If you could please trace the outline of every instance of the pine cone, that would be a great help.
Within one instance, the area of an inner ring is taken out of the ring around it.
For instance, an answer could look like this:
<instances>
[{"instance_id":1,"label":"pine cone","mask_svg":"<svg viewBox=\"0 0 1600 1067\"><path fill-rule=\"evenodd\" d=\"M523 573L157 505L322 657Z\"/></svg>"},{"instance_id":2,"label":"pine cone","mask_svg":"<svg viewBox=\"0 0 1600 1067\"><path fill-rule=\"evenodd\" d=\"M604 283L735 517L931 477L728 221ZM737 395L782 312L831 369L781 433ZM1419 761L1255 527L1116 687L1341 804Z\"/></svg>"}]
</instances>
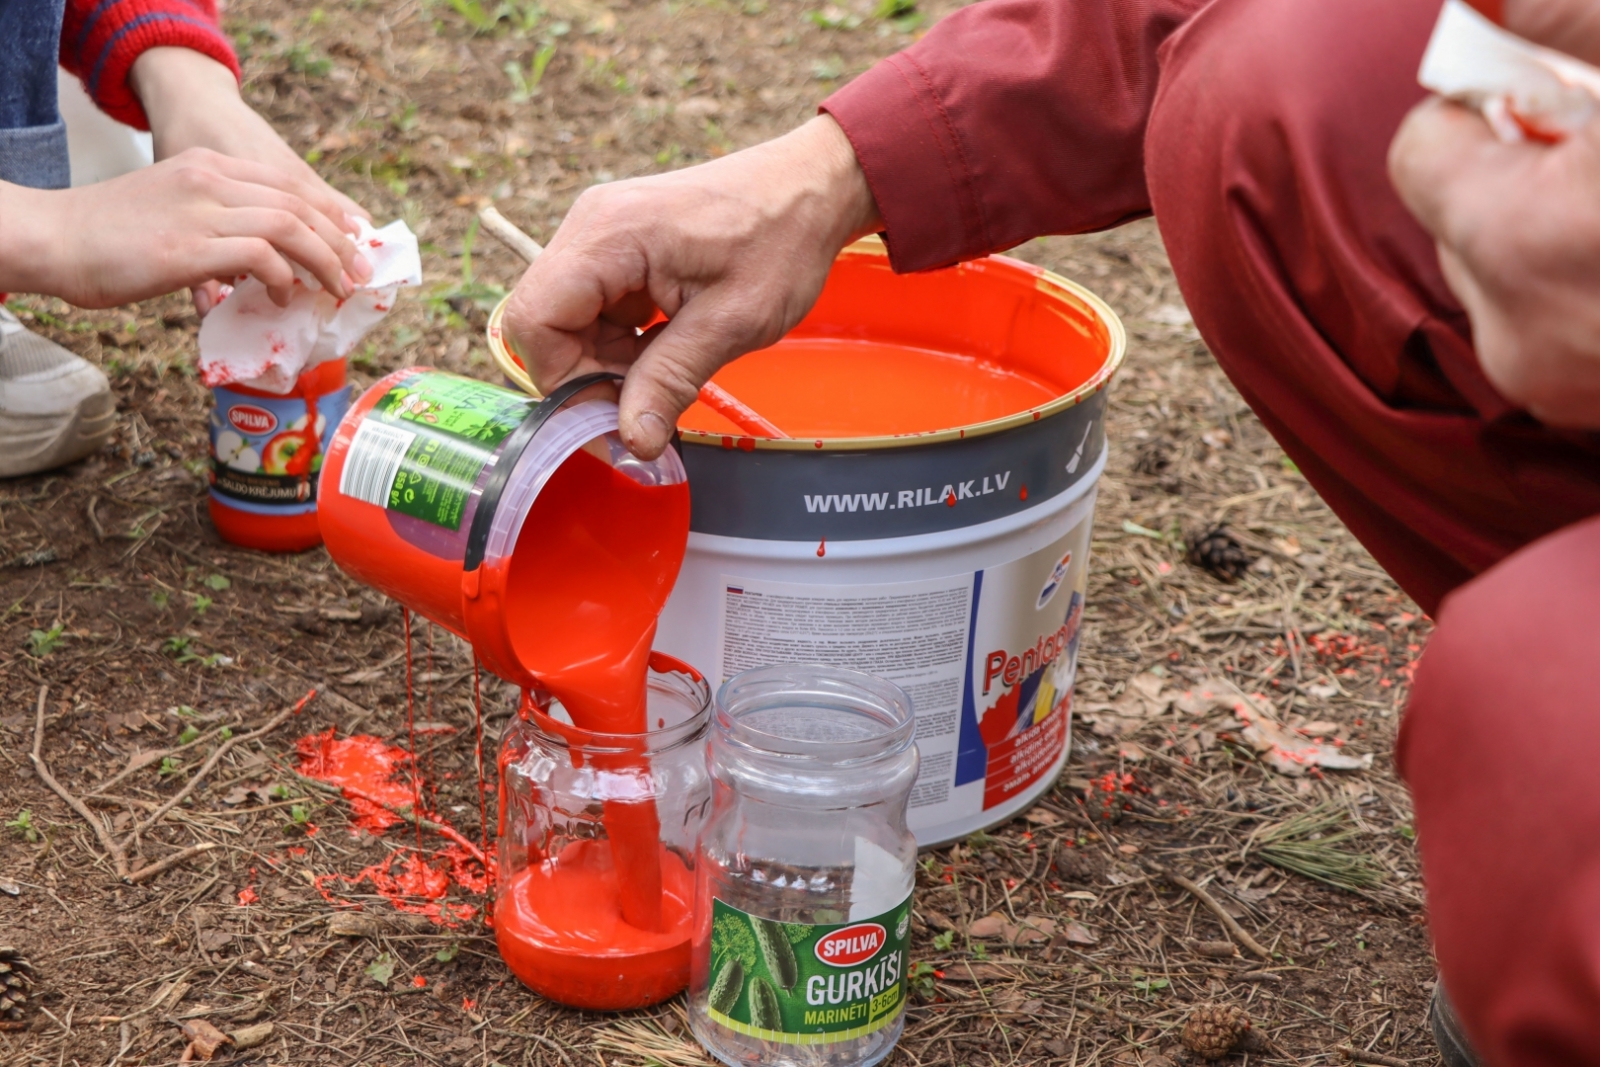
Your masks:
<instances>
[{"instance_id":1,"label":"pine cone","mask_svg":"<svg viewBox=\"0 0 1600 1067\"><path fill-rule=\"evenodd\" d=\"M1225 526L1218 526L1203 534L1190 538L1187 556L1188 561L1226 582L1238 581L1254 561L1242 546L1227 530Z\"/></svg>"},{"instance_id":2,"label":"pine cone","mask_svg":"<svg viewBox=\"0 0 1600 1067\"><path fill-rule=\"evenodd\" d=\"M1245 1012L1236 1006L1207 1004L1195 1007L1182 1029L1181 1042L1185 1049L1207 1060L1218 1060L1231 1052L1250 1028L1250 1022Z\"/></svg>"},{"instance_id":3,"label":"pine cone","mask_svg":"<svg viewBox=\"0 0 1600 1067\"><path fill-rule=\"evenodd\" d=\"M28 996L34 986L34 972L32 964L18 949L8 945L0 945L0 1020L14 1022L22 1019Z\"/></svg>"}]
</instances>

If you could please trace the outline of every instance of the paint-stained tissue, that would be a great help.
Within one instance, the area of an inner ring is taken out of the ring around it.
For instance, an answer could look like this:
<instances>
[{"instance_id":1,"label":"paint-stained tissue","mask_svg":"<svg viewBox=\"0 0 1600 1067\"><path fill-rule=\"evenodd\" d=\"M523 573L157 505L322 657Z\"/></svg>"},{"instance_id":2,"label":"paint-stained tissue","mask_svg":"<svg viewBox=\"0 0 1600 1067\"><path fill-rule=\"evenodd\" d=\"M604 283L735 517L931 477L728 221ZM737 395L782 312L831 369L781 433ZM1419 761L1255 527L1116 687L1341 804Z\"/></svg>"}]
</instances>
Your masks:
<instances>
[{"instance_id":1,"label":"paint-stained tissue","mask_svg":"<svg viewBox=\"0 0 1600 1067\"><path fill-rule=\"evenodd\" d=\"M377 230L358 218L357 246L373 268L373 276L351 298L341 301L322 289L318 281L296 265L296 285L288 306L280 308L271 301L265 285L253 276L241 277L225 299L204 318L199 334L199 371L206 386L240 384L274 394L288 394L302 372L322 363L346 355L392 308L399 288L421 285L421 266L416 237L401 220Z\"/></svg>"},{"instance_id":2,"label":"paint-stained tissue","mask_svg":"<svg viewBox=\"0 0 1600 1067\"><path fill-rule=\"evenodd\" d=\"M1524 140L1556 143L1600 116L1600 69L1561 53L1531 43L1499 27L1460 0L1446 0L1426 51L1418 77L1424 88L1479 110L1500 139L1508 144Z\"/></svg>"}]
</instances>

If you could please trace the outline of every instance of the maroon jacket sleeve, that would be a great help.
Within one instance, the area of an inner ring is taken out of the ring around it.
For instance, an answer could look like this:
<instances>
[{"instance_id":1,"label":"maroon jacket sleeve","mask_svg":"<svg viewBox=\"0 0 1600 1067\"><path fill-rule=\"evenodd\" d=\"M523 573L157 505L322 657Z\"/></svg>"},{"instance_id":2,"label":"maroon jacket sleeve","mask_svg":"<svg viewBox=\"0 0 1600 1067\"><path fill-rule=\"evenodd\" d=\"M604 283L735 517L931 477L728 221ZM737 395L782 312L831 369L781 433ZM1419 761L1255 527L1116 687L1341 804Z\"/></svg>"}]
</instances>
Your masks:
<instances>
[{"instance_id":1,"label":"maroon jacket sleeve","mask_svg":"<svg viewBox=\"0 0 1600 1067\"><path fill-rule=\"evenodd\" d=\"M1143 140L1158 81L1158 51L1163 41L1209 0L984 0L942 19L918 44L879 63L826 100L820 108L838 121L853 144L882 214L893 266L900 271L929 269L1015 246L1033 236L1101 230L1151 211L1144 175Z\"/></svg>"},{"instance_id":2,"label":"maroon jacket sleeve","mask_svg":"<svg viewBox=\"0 0 1600 1067\"><path fill-rule=\"evenodd\" d=\"M148 120L139 101L128 84L129 71L139 55L149 48L167 46L186 47L212 57L239 75L239 66L233 49L220 28L215 0L67 0L60 44L60 65L79 77L94 102L111 117L140 129L148 129Z\"/></svg>"}]
</instances>

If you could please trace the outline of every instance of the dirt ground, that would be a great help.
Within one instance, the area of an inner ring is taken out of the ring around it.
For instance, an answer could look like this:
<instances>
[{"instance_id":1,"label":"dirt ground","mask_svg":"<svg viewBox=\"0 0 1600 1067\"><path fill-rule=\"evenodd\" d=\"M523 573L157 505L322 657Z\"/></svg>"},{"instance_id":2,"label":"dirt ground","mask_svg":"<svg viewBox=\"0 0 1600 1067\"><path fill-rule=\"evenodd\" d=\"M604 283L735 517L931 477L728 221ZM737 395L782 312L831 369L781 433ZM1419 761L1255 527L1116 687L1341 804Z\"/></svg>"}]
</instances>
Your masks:
<instances>
[{"instance_id":1,"label":"dirt ground","mask_svg":"<svg viewBox=\"0 0 1600 1067\"><path fill-rule=\"evenodd\" d=\"M1234 1062L1318 1062L1433 1063L1423 1012L1433 977L1408 802L1388 755L1410 672L1429 625L1334 518L1233 392L1189 323L1152 222L1111 233L1040 241L1019 252L1101 292L1127 322L1133 346L1111 398L1111 464L1100 493L1072 760L1053 793L1023 818L923 858L913 955L916 996L895 1064L1166 1064L1183 1061L1178 1032L1197 1003L1240 1005L1261 1038ZM0 938L30 959L38 980L20 1027L0 1031L0 1063L110 1067L175 1063L185 1047L179 1025L199 1019L261 1042L218 1059L258 1065L683 1065L707 1063L687 1035L680 1001L638 1015L596 1016L552 1007L516 985L476 922L454 930L406 921L370 895L367 928L337 933L311 878L365 868L407 837L351 836L344 805L293 776L295 738L329 728L398 738L406 729L405 650L400 613L342 576L322 551L274 558L222 545L205 515L206 395L192 373L197 318L182 297L94 314L23 296L11 304L31 324L107 369L124 413L114 445L72 468L0 487ZM486 309L519 272L508 254L467 234L474 208L486 199L543 238L585 185L698 162L789 128L835 87L954 6L761 0L636 3L357 0L320 7L301 0L234 0L225 17L244 58L249 96L323 173L383 218L403 216L424 240L427 278L351 361L359 385L408 362L492 375L481 333ZM477 838L470 657L457 641L421 628L414 640L422 718L463 728L435 739L440 805L469 837ZM1368 769L1289 776L1264 761L1234 708L1372 761ZM42 706L42 759L101 827L71 810L29 768ZM1243 568L1233 583L1188 560L1188 543L1223 522L1234 540L1209 546L1212 569ZM118 880L102 835L136 868L184 853L173 867L131 886ZM512 697L497 683L485 695L493 734L503 725ZM297 717L249 739L314 686L321 694ZM1187 879L1237 926L1234 935L1176 879Z\"/></svg>"}]
</instances>

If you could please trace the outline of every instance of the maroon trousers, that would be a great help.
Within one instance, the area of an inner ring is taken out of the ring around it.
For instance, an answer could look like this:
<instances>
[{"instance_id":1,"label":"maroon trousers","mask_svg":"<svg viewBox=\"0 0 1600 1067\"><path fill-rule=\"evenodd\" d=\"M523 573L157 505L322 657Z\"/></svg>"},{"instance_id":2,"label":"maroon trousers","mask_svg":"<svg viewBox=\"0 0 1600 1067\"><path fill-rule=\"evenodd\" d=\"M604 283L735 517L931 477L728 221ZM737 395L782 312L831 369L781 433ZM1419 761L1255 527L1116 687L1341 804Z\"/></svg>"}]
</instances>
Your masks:
<instances>
[{"instance_id":1,"label":"maroon trousers","mask_svg":"<svg viewBox=\"0 0 1600 1067\"><path fill-rule=\"evenodd\" d=\"M914 47L880 64L824 103L851 139L878 200L896 269L923 269L1002 249L1039 233L1085 232L1154 210L1196 324L1234 383L1331 507L1438 624L1418 672L1397 755L1414 795L1431 923L1443 979L1479 1053L1493 1066L1600 1063L1600 789L1600 731L1586 729L1600 706L1583 666L1600 648L1583 608L1600 593L1600 509L1600 448L1594 435L1553 432L1507 405L1478 369L1465 317L1442 281L1431 240L1406 213L1385 177L1385 152L1403 114L1423 96L1414 77L1439 0L987 0L948 17Z\"/></svg>"}]
</instances>

